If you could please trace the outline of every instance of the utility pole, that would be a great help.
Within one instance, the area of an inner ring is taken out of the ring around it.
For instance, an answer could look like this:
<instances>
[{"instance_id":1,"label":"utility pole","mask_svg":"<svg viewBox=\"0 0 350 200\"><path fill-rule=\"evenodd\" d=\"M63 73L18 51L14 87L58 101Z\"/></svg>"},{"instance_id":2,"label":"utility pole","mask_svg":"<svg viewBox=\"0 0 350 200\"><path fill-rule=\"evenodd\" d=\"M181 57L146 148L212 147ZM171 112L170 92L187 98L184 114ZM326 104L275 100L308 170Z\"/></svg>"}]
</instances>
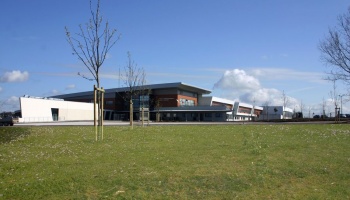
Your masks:
<instances>
[{"instance_id":1,"label":"utility pole","mask_svg":"<svg viewBox=\"0 0 350 200\"><path fill-rule=\"evenodd\" d=\"M341 99L340 112L340 114L344 114L342 112L342 97L344 96L348 96L345 94L341 94L343 95L339 95L339 96Z\"/></svg>"}]
</instances>

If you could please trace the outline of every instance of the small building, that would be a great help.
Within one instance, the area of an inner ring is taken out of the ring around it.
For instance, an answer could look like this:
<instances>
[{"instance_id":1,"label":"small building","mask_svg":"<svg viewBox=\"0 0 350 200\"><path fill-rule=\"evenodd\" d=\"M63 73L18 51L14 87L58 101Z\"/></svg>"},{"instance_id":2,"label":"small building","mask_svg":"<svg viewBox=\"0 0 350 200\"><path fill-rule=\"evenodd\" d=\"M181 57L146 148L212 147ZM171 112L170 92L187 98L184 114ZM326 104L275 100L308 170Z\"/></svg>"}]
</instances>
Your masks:
<instances>
[{"instance_id":1,"label":"small building","mask_svg":"<svg viewBox=\"0 0 350 200\"><path fill-rule=\"evenodd\" d=\"M200 104L209 106L214 107L225 107L228 112L226 112L226 116L223 116L222 122L223 121L255 121L262 111L264 109L261 107L248 104L236 101L229 100L221 98L208 96L209 97L205 97L201 98Z\"/></svg>"},{"instance_id":2,"label":"small building","mask_svg":"<svg viewBox=\"0 0 350 200\"><path fill-rule=\"evenodd\" d=\"M259 120L266 120L283 119L292 119L293 115L293 109L287 107L281 106L262 106L263 108L263 110L261 114L258 119Z\"/></svg>"},{"instance_id":3,"label":"small building","mask_svg":"<svg viewBox=\"0 0 350 200\"><path fill-rule=\"evenodd\" d=\"M93 104L91 103L76 102L68 101L64 101L63 99L51 98L46 98L29 96L25 95L24 97L20 97L20 101L21 115L18 120L20 122L39 122L62 121L87 120L93 120Z\"/></svg>"},{"instance_id":4,"label":"small building","mask_svg":"<svg viewBox=\"0 0 350 200\"><path fill-rule=\"evenodd\" d=\"M235 105L234 109L235 109L234 117L234 121L256 121L259 117L263 111L263 107L240 102L236 102Z\"/></svg>"}]
</instances>

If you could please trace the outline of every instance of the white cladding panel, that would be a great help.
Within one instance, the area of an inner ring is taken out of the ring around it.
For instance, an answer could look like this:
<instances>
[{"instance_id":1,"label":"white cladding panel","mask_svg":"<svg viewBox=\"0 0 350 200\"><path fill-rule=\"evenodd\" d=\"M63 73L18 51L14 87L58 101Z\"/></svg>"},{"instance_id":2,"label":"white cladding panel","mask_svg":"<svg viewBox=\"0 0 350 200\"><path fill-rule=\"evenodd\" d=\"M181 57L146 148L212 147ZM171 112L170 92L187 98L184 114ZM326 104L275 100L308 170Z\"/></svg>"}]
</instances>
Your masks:
<instances>
[{"instance_id":1,"label":"white cladding panel","mask_svg":"<svg viewBox=\"0 0 350 200\"><path fill-rule=\"evenodd\" d=\"M93 120L93 103L86 103L66 101L55 100L35 98L31 98L21 97L20 100L22 119L19 119L23 122L38 121L53 121L52 109L58 109L58 120Z\"/></svg>"}]
</instances>

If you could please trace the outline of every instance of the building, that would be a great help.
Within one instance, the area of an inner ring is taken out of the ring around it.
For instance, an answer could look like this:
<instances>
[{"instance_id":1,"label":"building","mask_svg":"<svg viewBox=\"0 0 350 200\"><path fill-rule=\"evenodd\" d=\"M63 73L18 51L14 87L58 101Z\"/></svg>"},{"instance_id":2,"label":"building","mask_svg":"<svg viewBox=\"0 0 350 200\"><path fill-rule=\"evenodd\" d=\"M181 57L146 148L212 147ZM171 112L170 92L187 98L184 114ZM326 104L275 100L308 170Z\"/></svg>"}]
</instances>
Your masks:
<instances>
[{"instance_id":1,"label":"building","mask_svg":"<svg viewBox=\"0 0 350 200\"><path fill-rule=\"evenodd\" d=\"M283 119L292 119L293 115L293 109L287 107L281 106L263 106L263 110L261 114L258 119L259 120L266 120Z\"/></svg>"},{"instance_id":2,"label":"building","mask_svg":"<svg viewBox=\"0 0 350 200\"><path fill-rule=\"evenodd\" d=\"M86 120L93 120L93 104L91 103L74 102L70 101L65 101L62 99L52 98L48 98L36 97L25 95L26 96L20 97L20 101L21 113L19 118L19 122L35 122L58 121L63 121Z\"/></svg>"},{"instance_id":3,"label":"building","mask_svg":"<svg viewBox=\"0 0 350 200\"><path fill-rule=\"evenodd\" d=\"M180 82L175 83L155 84L143 86L139 93L133 96L133 120L139 120L143 117L152 121L243 121L254 120L262 113L263 108L216 97L207 96L212 91ZM29 109L33 116L29 116L27 105L21 104L22 117L32 117L35 115L38 117L50 117L54 120L72 120L73 118L64 114L67 113L65 106L57 106L63 102L67 103L72 102L76 103L76 108L85 106L89 107L89 114L86 113L83 119L93 119L93 91L81 92L54 96L50 99L46 99L47 104L45 113L40 113L34 111L41 108L37 107L44 102L43 99L32 104L33 110ZM129 120L130 111L129 101L125 98L129 88L120 88L106 89L104 97L104 120ZM145 111L145 115L140 114L142 109ZM70 109L76 110L73 105ZM60 99L60 101L55 101L55 99ZM55 113L58 117L53 117ZM78 118L74 116L74 121Z\"/></svg>"},{"instance_id":4,"label":"building","mask_svg":"<svg viewBox=\"0 0 350 200\"><path fill-rule=\"evenodd\" d=\"M248 104L240 102L234 101L229 100L221 98L208 96L209 97L202 97L200 100L200 104L209 106L213 107L222 106L226 107L227 110L229 110L226 114L222 120L223 121L254 121L258 118L261 113L263 109L262 107ZM209 119L204 120L205 121Z\"/></svg>"},{"instance_id":5,"label":"building","mask_svg":"<svg viewBox=\"0 0 350 200\"><path fill-rule=\"evenodd\" d=\"M235 108L235 112L236 111L234 115L235 119L235 121L254 121L258 120L259 117L263 111L263 107L259 106L257 106L240 102L236 102Z\"/></svg>"}]
</instances>

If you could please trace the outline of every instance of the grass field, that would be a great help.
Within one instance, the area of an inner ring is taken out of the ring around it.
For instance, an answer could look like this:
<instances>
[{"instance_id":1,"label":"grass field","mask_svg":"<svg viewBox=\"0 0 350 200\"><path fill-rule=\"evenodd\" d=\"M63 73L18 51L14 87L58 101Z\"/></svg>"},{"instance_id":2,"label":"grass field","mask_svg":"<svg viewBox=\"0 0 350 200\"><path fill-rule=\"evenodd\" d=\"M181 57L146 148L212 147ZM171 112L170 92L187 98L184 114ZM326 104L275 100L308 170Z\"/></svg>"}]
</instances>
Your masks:
<instances>
[{"instance_id":1,"label":"grass field","mask_svg":"<svg viewBox=\"0 0 350 200\"><path fill-rule=\"evenodd\" d=\"M105 127L103 141L96 142L93 127L84 126L68 127L8 127L0 128L0 199L201 199L350 199L350 125L199 125L197 126L166 126L136 127L132 131L127 127Z\"/></svg>"}]
</instances>

